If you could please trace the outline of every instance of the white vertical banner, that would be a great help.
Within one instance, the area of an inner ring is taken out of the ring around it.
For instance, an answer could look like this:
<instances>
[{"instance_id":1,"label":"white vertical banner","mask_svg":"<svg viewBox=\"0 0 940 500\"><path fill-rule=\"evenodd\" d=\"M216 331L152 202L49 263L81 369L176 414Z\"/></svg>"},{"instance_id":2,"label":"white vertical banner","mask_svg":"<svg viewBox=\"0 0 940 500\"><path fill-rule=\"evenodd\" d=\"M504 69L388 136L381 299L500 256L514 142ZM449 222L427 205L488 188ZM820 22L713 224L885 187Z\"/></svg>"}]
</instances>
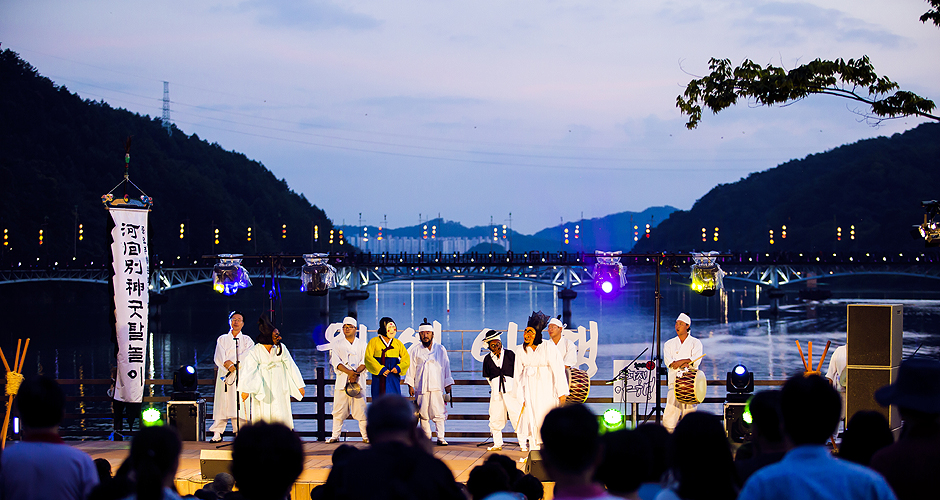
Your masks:
<instances>
[{"instance_id":1,"label":"white vertical banner","mask_svg":"<svg viewBox=\"0 0 940 500\"><path fill-rule=\"evenodd\" d=\"M114 400L132 403L142 402L145 373L145 358L149 328L148 318L149 306L149 288L148 209L108 208L113 219L112 240L113 291L116 323L115 327L118 350L117 361L117 377L115 383Z\"/></svg>"}]
</instances>

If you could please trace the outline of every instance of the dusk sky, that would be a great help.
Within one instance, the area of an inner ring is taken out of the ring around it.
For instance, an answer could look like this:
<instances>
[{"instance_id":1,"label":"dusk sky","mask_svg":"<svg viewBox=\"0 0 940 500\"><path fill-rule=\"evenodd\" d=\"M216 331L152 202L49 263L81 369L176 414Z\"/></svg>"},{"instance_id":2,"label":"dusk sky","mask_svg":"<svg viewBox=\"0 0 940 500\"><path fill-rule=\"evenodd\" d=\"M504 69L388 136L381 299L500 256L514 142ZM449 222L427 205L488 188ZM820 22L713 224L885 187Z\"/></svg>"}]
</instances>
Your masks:
<instances>
[{"instance_id":1,"label":"dusk sky","mask_svg":"<svg viewBox=\"0 0 940 500\"><path fill-rule=\"evenodd\" d=\"M729 58L737 65L744 58L791 67L816 59L870 57L877 71L922 96L940 101L940 28L917 20L931 6L923 0L695 1L628 2L620 1L327 2L298 0L193 1L85 1L5 0L0 3L0 42L37 68L41 74L85 97L155 117L162 114L163 82L169 81L172 121L183 131L256 159L321 208L337 223L357 224L360 212L366 224L401 227L438 215L470 226L504 222L512 212L513 228L526 234L566 221L665 204L686 209L718 183L733 182L752 173L864 138L903 132L925 121L917 118L890 120L874 128L853 112L857 104L836 97L814 96L784 108L759 108L742 102L716 116L707 111L699 128L689 131L674 102L691 78L706 74L709 57ZM123 151L117 146L114 178L101 184L102 194L120 177ZM146 169L147 158L136 156L134 166Z\"/></svg>"}]
</instances>

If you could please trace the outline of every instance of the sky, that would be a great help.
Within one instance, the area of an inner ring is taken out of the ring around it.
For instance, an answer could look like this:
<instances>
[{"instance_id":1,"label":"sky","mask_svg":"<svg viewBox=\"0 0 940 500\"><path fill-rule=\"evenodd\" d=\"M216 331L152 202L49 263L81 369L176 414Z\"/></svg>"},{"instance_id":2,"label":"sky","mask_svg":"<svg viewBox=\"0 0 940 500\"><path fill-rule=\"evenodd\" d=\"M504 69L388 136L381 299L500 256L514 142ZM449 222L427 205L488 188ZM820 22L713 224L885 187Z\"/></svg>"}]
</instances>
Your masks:
<instances>
[{"instance_id":1,"label":"sky","mask_svg":"<svg viewBox=\"0 0 940 500\"><path fill-rule=\"evenodd\" d=\"M923 96L940 101L940 28L917 20L930 7L924 0L690 1L381 1L337 2L302 0L186 1L93 1L5 0L0 3L0 43L34 65L40 73L81 96L154 117L162 116L164 81L169 82L171 119L180 130L256 159L325 212L335 223L406 226L439 216L470 226L511 223L513 229L528 234L564 222L663 205L686 209L717 184L734 182L752 173L862 139L902 132L926 121L912 117L886 121L876 128L859 116L859 105L836 97L814 96L786 107L760 108L745 102L714 116L707 110L699 128L690 131L674 103L690 79L706 75L709 57L794 67L815 59L870 57L878 73ZM135 164L146 169L146 158L135 158Z\"/></svg>"}]
</instances>

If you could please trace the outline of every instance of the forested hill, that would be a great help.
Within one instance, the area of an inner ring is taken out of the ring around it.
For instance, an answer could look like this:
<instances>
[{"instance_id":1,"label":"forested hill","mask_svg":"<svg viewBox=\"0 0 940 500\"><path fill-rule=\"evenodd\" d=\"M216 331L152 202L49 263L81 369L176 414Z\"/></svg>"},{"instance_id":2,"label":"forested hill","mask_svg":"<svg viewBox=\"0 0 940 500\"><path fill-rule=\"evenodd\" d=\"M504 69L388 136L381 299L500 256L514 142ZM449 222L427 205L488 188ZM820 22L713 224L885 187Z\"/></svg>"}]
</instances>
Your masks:
<instances>
[{"instance_id":1,"label":"forested hill","mask_svg":"<svg viewBox=\"0 0 940 500\"><path fill-rule=\"evenodd\" d=\"M151 256L155 258L216 253L295 253L325 250L332 225L324 213L258 162L174 128L171 137L163 127L161 120L113 108L106 103L84 100L41 75L13 51L0 52L0 226L7 231L9 245L0 248L3 261L34 260L38 257L69 261L76 252L79 262L109 260L110 238L106 230L107 213L99 199L122 180L124 172L124 140L131 135L130 179L155 201L150 217ZM312 242L313 226L319 228L319 242ZM77 241L77 224L82 224L82 241ZM219 228L219 245L214 245L214 231ZM43 230L43 245L39 245L39 230ZM184 238L180 238L180 224L184 224ZM246 231L252 230L250 243ZM286 224L286 238L281 237Z\"/></svg>"},{"instance_id":2,"label":"forested hill","mask_svg":"<svg viewBox=\"0 0 940 500\"><path fill-rule=\"evenodd\" d=\"M910 232L912 225L923 223L922 201L940 199L940 124L926 123L902 134L865 140L785 163L766 171L752 174L735 183L718 185L697 201L690 210L674 212L646 239L635 247L634 252L731 250L736 251L860 252L875 251L924 252L924 241L912 239ZM719 235L718 243L712 239L717 226ZM702 227L706 230L706 242L702 242ZM771 230L774 242L771 246Z\"/></svg>"}]
</instances>

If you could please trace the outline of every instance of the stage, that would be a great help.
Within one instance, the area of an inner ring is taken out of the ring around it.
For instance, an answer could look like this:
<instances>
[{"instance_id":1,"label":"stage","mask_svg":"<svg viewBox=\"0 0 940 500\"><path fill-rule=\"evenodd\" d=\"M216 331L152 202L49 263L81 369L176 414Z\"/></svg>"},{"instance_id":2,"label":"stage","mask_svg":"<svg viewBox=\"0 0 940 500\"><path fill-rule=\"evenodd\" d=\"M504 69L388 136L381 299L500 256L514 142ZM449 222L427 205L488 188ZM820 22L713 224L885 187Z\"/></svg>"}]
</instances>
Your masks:
<instances>
[{"instance_id":1,"label":"stage","mask_svg":"<svg viewBox=\"0 0 940 500\"><path fill-rule=\"evenodd\" d=\"M292 490L292 500L309 500L311 489L325 482L331 467L331 456L336 447L343 442L332 444L304 441L305 458L304 469ZM230 450L230 447L218 449L218 443L186 441L183 445L180 462L175 481L179 493L183 495L191 494L213 479L202 479L200 459L203 450L214 452L218 450ZM476 443L451 441L448 447L434 446L434 456L440 459L450 468L458 482L465 483L472 469L483 462L490 453L486 451L486 446L476 446ZM104 458L111 462L112 472L116 472L129 453L130 441L119 442L105 441L68 441L67 443L88 453L93 459ZM519 461L526 456L515 443L504 447L501 453L514 459L521 469L524 464ZM551 498L552 483L544 483L547 499ZM360 441L346 442L360 448L368 446Z\"/></svg>"}]
</instances>

